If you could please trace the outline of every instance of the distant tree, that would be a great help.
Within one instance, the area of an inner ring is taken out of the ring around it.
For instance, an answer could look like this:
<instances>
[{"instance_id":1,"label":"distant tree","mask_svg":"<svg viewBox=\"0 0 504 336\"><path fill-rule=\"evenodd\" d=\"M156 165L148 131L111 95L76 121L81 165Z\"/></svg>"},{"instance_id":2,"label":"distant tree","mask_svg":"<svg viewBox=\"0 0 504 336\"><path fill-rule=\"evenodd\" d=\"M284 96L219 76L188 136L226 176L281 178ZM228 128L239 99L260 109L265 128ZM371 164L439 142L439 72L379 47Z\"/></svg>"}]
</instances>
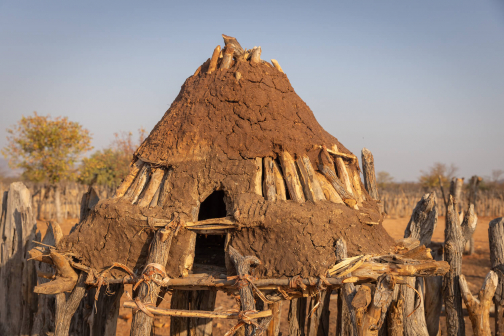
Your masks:
<instances>
[{"instance_id":1,"label":"distant tree","mask_svg":"<svg viewBox=\"0 0 504 336\"><path fill-rule=\"evenodd\" d=\"M8 159L10 168L20 168L24 179L35 182L48 181L55 189L55 203L57 220L61 222L61 212L60 191L57 183L66 180L73 180L76 176L74 166L82 154L92 149L90 133L78 123L70 121L65 117L57 117L53 119L49 116L40 116L35 111L33 116L22 117L20 121L7 130L9 136L7 137L8 143L6 147L1 150L2 155Z\"/></svg>"},{"instance_id":2,"label":"distant tree","mask_svg":"<svg viewBox=\"0 0 504 336\"><path fill-rule=\"evenodd\" d=\"M94 153L88 158L83 159L79 171L79 176L78 181L85 184L90 184L96 176L96 184L103 185L112 188L116 188L129 171L129 165L132 159L132 155L145 138L145 130L141 127L138 131L138 136L137 141L134 140L132 132L114 133L115 138L108 148Z\"/></svg>"},{"instance_id":3,"label":"distant tree","mask_svg":"<svg viewBox=\"0 0 504 336\"><path fill-rule=\"evenodd\" d=\"M497 183L499 183L503 177L504 173L504 170L499 169L497 170L492 170L492 182Z\"/></svg>"},{"instance_id":4,"label":"distant tree","mask_svg":"<svg viewBox=\"0 0 504 336\"><path fill-rule=\"evenodd\" d=\"M383 189L384 188L388 185L393 182L394 178L387 172L383 171L381 171L377 173L377 182L379 189Z\"/></svg>"},{"instance_id":5,"label":"distant tree","mask_svg":"<svg viewBox=\"0 0 504 336\"><path fill-rule=\"evenodd\" d=\"M439 179L440 177L444 187L445 186L448 186L450 181L455 174L458 169L453 163L449 166L442 163L436 162L429 170L428 172L421 171L421 175L419 179L420 184L425 188L430 189L430 188L439 187Z\"/></svg>"}]
</instances>

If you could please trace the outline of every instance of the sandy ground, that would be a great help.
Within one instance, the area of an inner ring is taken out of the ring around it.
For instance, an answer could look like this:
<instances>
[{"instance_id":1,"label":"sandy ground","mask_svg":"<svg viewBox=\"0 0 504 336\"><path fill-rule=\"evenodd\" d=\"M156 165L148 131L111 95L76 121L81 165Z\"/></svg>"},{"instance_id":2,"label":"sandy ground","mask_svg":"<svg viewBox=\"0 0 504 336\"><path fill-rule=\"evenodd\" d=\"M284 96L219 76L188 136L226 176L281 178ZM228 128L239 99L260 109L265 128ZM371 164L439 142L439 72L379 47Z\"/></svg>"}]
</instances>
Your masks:
<instances>
[{"instance_id":1,"label":"sandy ground","mask_svg":"<svg viewBox=\"0 0 504 336\"><path fill-rule=\"evenodd\" d=\"M463 273L468 281L470 289L473 293L477 293L481 287L484 279L490 268L488 237L488 222L494 218L484 218L479 218L477 227L474 235L475 241L475 253L470 256L464 256L463 265ZM396 239L402 238L409 218L392 218L384 220L384 226L391 236ZM117 335L129 335L131 320L131 309L121 308L118 322ZM221 292L218 292L216 302L216 310L225 310L234 309L238 310L238 306L233 298L227 296ZM156 318L154 326L154 335L169 335L169 317ZM232 320L216 320L214 322L214 335L223 335L234 325ZM432 239L435 243L444 241L444 217L440 217ZM336 313L336 295L332 295L330 309L332 313L330 319L331 322L329 335L335 335L336 321L335 317ZM282 307L282 319L280 331L283 335L287 335L288 328L287 317L289 307L288 303L284 303ZM62 227L64 234L68 234L72 226L76 224L77 220L66 220ZM472 330L471 323L466 315L466 335L472 335ZM167 294L160 306L164 308L169 308L170 295ZM48 225L44 222L39 222L39 228L43 235ZM441 319L442 331L445 335L444 315ZM127 285L126 290L131 293L131 286ZM126 299L125 294L121 300L123 303ZM491 321L493 331L493 320L492 323Z\"/></svg>"}]
</instances>

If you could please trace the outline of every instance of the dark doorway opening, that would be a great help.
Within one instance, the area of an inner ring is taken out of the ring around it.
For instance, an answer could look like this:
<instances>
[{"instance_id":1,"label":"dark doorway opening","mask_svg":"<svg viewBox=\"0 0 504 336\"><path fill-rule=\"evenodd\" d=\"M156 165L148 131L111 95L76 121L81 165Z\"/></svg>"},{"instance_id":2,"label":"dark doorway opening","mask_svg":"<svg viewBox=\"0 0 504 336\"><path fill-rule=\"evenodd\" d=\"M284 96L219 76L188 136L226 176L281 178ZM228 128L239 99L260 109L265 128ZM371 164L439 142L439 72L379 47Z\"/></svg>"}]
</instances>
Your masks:
<instances>
[{"instance_id":1,"label":"dark doorway opening","mask_svg":"<svg viewBox=\"0 0 504 336\"><path fill-rule=\"evenodd\" d=\"M226 236L224 235L198 234L196 240L194 266L197 268L203 265L225 267L225 253L224 249ZM224 201L225 193L221 190L216 190L201 203L198 216L198 220L203 220L226 217L226 205Z\"/></svg>"}]
</instances>

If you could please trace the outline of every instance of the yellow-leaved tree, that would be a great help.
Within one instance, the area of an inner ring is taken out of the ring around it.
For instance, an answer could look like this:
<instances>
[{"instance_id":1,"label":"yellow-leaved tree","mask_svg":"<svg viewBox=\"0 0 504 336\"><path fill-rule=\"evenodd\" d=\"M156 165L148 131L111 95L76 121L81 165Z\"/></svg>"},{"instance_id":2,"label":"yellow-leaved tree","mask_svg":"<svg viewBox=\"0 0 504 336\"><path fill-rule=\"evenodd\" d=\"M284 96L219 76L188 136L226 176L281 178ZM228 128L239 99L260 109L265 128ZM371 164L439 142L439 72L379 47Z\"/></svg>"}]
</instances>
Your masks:
<instances>
[{"instance_id":1,"label":"yellow-leaved tree","mask_svg":"<svg viewBox=\"0 0 504 336\"><path fill-rule=\"evenodd\" d=\"M55 189L55 204L57 221L62 222L59 182L67 180L75 180L76 174L74 166L82 154L92 149L90 132L76 122L69 121L67 117L40 116L35 111L32 116L22 117L18 123L7 129L8 135L8 145L0 151L8 161L11 168L23 170L22 177L27 180L35 182L48 181Z\"/></svg>"}]
</instances>

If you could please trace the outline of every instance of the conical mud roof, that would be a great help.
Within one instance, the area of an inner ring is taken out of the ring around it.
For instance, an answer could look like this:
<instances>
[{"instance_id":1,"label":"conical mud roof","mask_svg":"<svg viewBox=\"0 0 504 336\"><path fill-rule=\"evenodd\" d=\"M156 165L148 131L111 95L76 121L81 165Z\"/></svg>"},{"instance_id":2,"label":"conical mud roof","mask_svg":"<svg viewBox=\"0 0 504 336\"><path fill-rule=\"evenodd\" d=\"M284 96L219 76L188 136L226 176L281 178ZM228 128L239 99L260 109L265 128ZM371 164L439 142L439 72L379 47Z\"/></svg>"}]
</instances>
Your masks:
<instances>
[{"instance_id":1,"label":"conical mud roof","mask_svg":"<svg viewBox=\"0 0 504 336\"><path fill-rule=\"evenodd\" d=\"M325 145L329 148L336 144L341 152L350 153L332 136L322 128L307 105L296 93L286 75L265 61L255 63L248 60L239 59L231 65L230 69L217 69L208 74L210 60L204 63L196 74L187 79L174 102L135 154L146 161L159 164L168 165L186 161L202 159L217 151L221 152L231 159L249 158L275 156L283 149L294 155L305 153L313 149L314 145Z\"/></svg>"}]
</instances>

